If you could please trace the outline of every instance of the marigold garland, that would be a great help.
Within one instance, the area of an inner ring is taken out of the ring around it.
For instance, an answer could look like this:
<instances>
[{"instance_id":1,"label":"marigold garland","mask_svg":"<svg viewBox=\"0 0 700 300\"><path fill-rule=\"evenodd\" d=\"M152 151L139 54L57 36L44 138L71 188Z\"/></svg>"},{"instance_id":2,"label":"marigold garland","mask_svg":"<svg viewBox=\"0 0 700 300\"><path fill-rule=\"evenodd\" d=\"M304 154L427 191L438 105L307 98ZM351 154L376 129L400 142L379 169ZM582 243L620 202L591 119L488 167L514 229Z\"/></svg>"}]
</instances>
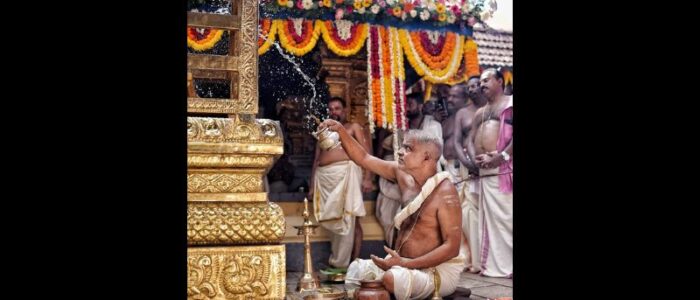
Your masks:
<instances>
[{"instance_id":1,"label":"marigold garland","mask_svg":"<svg viewBox=\"0 0 700 300\"><path fill-rule=\"evenodd\" d=\"M380 44L381 50L380 56L382 69L382 93L384 105L383 107L383 111L385 118L383 125L386 128L392 129L394 122L393 96L393 82L392 78L393 72L392 64L393 58L390 47L389 30L385 27L381 27L380 30L381 40Z\"/></svg>"},{"instance_id":2,"label":"marigold garland","mask_svg":"<svg viewBox=\"0 0 700 300\"><path fill-rule=\"evenodd\" d=\"M369 86L368 95L369 103L368 107L371 109L370 122L373 123L372 130L374 126L381 126L383 117L382 110L382 102L380 82L379 80L380 76L379 43L379 26L370 26L369 32L369 36L367 40L368 62L368 82Z\"/></svg>"},{"instance_id":3,"label":"marigold garland","mask_svg":"<svg viewBox=\"0 0 700 300\"><path fill-rule=\"evenodd\" d=\"M351 26L350 31L350 36L347 40L343 40L339 35L336 25L333 21L326 21L316 20L316 27L320 28L323 39L329 48L336 54L340 56L350 56L358 53L364 44L368 34L368 24L364 23L356 23Z\"/></svg>"},{"instance_id":4,"label":"marigold garland","mask_svg":"<svg viewBox=\"0 0 700 300\"><path fill-rule=\"evenodd\" d=\"M264 19L264 18L260 20L260 25L261 31L258 38L258 55L262 55L268 51L271 46L275 41L277 33L277 27L275 22L271 19Z\"/></svg>"},{"instance_id":5,"label":"marigold garland","mask_svg":"<svg viewBox=\"0 0 700 300\"><path fill-rule=\"evenodd\" d=\"M468 78L472 76L476 76L480 75L480 71L478 59L478 49L477 44L472 38L468 38L465 43L464 48L464 57L466 65L466 73L467 73L466 77Z\"/></svg>"},{"instance_id":6,"label":"marigold garland","mask_svg":"<svg viewBox=\"0 0 700 300\"><path fill-rule=\"evenodd\" d=\"M385 33L386 31L385 27L380 26L378 29L378 39L377 37L378 44L377 53L379 68L379 77L376 79L378 83L379 89L378 93L379 95L378 99L380 99L380 112L382 117L380 126L387 129L387 117L388 119L386 100L386 90L385 78L387 77L385 73L386 71L390 71L390 68L385 66L385 60L388 55L385 51L386 41Z\"/></svg>"},{"instance_id":7,"label":"marigold garland","mask_svg":"<svg viewBox=\"0 0 700 300\"><path fill-rule=\"evenodd\" d=\"M432 44L427 35L429 35L423 31L415 31L410 33L412 44L415 48L423 62L432 70L440 70L445 68L450 63L450 58L454 55L456 34L447 32L445 36L441 35L442 39L436 44Z\"/></svg>"},{"instance_id":8,"label":"marigold garland","mask_svg":"<svg viewBox=\"0 0 700 300\"><path fill-rule=\"evenodd\" d=\"M215 44L221 40L224 30L217 29L211 28L204 28L203 33L199 33L195 27L187 27L187 46L197 51L204 51L213 48Z\"/></svg>"},{"instance_id":9,"label":"marigold garland","mask_svg":"<svg viewBox=\"0 0 700 300\"><path fill-rule=\"evenodd\" d=\"M395 130L400 127L398 126L400 117L397 104L400 100L398 93L400 89L398 79L397 65L396 46L394 42L395 38L394 32L389 28L387 29L388 37L388 46L391 57L391 78L390 76L391 93L390 97L392 116L393 114L392 130Z\"/></svg>"},{"instance_id":10,"label":"marigold garland","mask_svg":"<svg viewBox=\"0 0 700 300\"><path fill-rule=\"evenodd\" d=\"M314 48L318 40L320 34L321 26L314 26L314 21L310 20L302 20L302 26L301 35L297 35L294 28L294 21L290 20L275 20L275 26L277 26L277 32L279 40L284 49L296 56L303 56Z\"/></svg>"},{"instance_id":11,"label":"marigold garland","mask_svg":"<svg viewBox=\"0 0 700 300\"><path fill-rule=\"evenodd\" d=\"M403 55L397 28L378 26L370 26L367 40L368 58L368 109L368 116L371 123L371 130L375 126L387 128L391 130L405 129L407 125L405 118L405 72L403 68Z\"/></svg>"},{"instance_id":12,"label":"marigold garland","mask_svg":"<svg viewBox=\"0 0 700 300\"><path fill-rule=\"evenodd\" d=\"M368 36L366 40L366 47L368 63L367 64L368 87L367 98L367 107L366 114L368 118L369 127L370 133L374 133L375 127L375 115L374 110L373 89L373 65L371 62L373 58L373 45L372 41L375 40L372 37L375 30L370 26L368 29Z\"/></svg>"},{"instance_id":13,"label":"marigold garland","mask_svg":"<svg viewBox=\"0 0 700 300\"><path fill-rule=\"evenodd\" d=\"M399 30L399 37L404 51L411 65L415 69L419 76L424 76L425 79L433 83L443 83L448 81L452 77L459 67L463 54L464 37L458 34L451 53L448 62L445 68L435 69L425 64L438 65L439 62L432 61L427 63L420 57L429 55L426 53L420 53L416 48L411 35L408 31L401 29L403 30ZM445 47L448 46L446 41Z\"/></svg>"},{"instance_id":14,"label":"marigold garland","mask_svg":"<svg viewBox=\"0 0 700 300\"><path fill-rule=\"evenodd\" d=\"M396 115L398 119L397 128L404 130L408 129L408 125L406 113L405 73L403 57L404 55L399 39L399 34L397 28L390 28L393 36L392 41L394 45L394 55L397 73L398 77L396 79L398 87L397 94L398 103ZM398 151L398 146L395 150Z\"/></svg>"},{"instance_id":15,"label":"marigold garland","mask_svg":"<svg viewBox=\"0 0 700 300\"><path fill-rule=\"evenodd\" d=\"M367 98L367 106L366 113L368 120L370 133L374 133L375 127L375 120L373 94L373 79L372 75L373 66L370 61L373 59L372 50L372 38L370 38L372 35L373 29L370 25L368 28L368 36L366 40L366 47L368 63L367 64L368 87Z\"/></svg>"}]
</instances>

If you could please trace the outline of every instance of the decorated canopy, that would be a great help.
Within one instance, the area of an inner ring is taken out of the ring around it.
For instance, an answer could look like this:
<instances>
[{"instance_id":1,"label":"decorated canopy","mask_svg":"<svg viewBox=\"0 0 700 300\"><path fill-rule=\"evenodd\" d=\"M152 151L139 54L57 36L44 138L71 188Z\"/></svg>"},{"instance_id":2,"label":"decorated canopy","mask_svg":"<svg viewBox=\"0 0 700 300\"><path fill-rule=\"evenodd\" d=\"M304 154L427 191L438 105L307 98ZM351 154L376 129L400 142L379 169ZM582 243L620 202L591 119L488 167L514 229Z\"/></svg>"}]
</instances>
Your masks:
<instances>
[{"instance_id":1,"label":"decorated canopy","mask_svg":"<svg viewBox=\"0 0 700 300\"><path fill-rule=\"evenodd\" d=\"M473 39L473 25L490 17L495 8L495 0L260 0L258 55L264 55L276 41L288 52L299 57L305 55L317 45L318 40L322 39L333 53L340 56L352 56L363 50L367 52L368 100L368 114L371 126L406 129L408 125L405 115L405 80L404 57L422 79L432 83L455 84L480 73L477 43ZM213 28L188 28L188 46L197 52L210 49L222 38L221 30ZM206 8L206 1L195 1L189 9L211 12L211 8Z\"/></svg>"}]
</instances>

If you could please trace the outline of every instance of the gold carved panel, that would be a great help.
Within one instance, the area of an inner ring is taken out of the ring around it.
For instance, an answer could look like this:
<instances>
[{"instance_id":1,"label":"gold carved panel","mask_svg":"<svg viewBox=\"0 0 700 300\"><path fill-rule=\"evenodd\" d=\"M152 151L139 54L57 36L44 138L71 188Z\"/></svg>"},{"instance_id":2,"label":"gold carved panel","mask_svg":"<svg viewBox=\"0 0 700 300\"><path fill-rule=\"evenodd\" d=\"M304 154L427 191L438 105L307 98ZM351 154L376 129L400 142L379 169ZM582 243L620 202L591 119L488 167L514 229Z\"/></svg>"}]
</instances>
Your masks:
<instances>
[{"instance_id":1,"label":"gold carved panel","mask_svg":"<svg viewBox=\"0 0 700 300\"><path fill-rule=\"evenodd\" d=\"M187 201L214 202L268 202L267 193L263 192L259 192L257 193L187 193Z\"/></svg>"},{"instance_id":2,"label":"gold carved panel","mask_svg":"<svg viewBox=\"0 0 700 300\"><path fill-rule=\"evenodd\" d=\"M232 48L227 56L188 54L188 72L194 75L205 75L210 73L202 73L201 70L220 71L227 71L237 74L225 76L231 80L231 99L225 99L198 98L190 92L188 99L188 112L234 114L238 113L249 114L256 114L258 110L258 65L257 42L258 18L258 1L235 1L233 11L238 11L238 14L228 15L223 15L204 13L188 13L188 26L220 28L229 31Z\"/></svg>"},{"instance_id":3,"label":"gold carved panel","mask_svg":"<svg viewBox=\"0 0 700 300\"><path fill-rule=\"evenodd\" d=\"M189 300L202 299L284 299L286 287L285 260L285 246L280 244L275 246L252 246L188 248L187 269L188 278L187 289L187 295Z\"/></svg>"},{"instance_id":4,"label":"gold carved panel","mask_svg":"<svg viewBox=\"0 0 700 300\"><path fill-rule=\"evenodd\" d=\"M221 202L207 203L195 202L188 203L187 218L187 233L188 245L223 245L280 243L285 236L285 223L284 212L280 206L272 202L258 203L239 203Z\"/></svg>"},{"instance_id":5,"label":"gold carved panel","mask_svg":"<svg viewBox=\"0 0 700 300\"><path fill-rule=\"evenodd\" d=\"M187 133L188 141L190 146L198 143L214 143L218 144L225 143L245 145L258 145L262 144L274 146L280 148L271 153L280 154L283 146L283 141L282 132L278 121L274 121L266 119L256 119L250 115L234 115L229 118L191 117L187 117Z\"/></svg>"},{"instance_id":6,"label":"gold carved panel","mask_svg":"<svg viewBox=\"0 0 700 300\"><path fill-rule=\"evenodd\" d=\"M239 193L262 192L264 191L263 183L262 179L265 173L265 169L222 170L210 169L193 169L188 172L188 181L187 183L188 193Z\"/></svg>"},{"instance_id":7,"label":"gold carved panel","mask_svg":"<svg viewBox=\"0 0 700 300\"><path fill-rule=\"evenodd\" d=\"M266 168L271 167L274 161L274 157L266 155L232 154L202 153L189 153L187 159L189 168Z\"/></svg>"}]
</instances>

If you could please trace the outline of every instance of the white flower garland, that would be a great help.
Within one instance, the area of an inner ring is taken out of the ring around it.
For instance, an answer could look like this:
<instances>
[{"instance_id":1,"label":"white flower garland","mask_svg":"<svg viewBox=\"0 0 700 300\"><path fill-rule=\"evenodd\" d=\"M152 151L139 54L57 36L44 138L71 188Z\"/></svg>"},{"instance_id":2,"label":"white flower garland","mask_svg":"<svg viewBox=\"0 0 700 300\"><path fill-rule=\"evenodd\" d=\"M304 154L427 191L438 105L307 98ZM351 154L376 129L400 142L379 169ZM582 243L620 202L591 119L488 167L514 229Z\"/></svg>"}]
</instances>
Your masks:
<instances>
[{"instance_id":1,"label":"white flower garland","mask_svg":"<svg viewBox=\"0 0 700 300\"><path fill-rule=\"evenodd\" d=\"M386 112L385 97L385 87L383 79L384 70L383 65L383 57L381 49L382 42L381 35L381 31L379 26L377 29L378 46L379 44L378 56L380 80L380 97L382 113L383 118L382 119L382 127L387 128L386 116L387 116Z\"/></svg>"},{"instance_id":2,"label":"white flower garland","mask_svg":"<svg viewBox=\"0 0 700 300\"><path fill-rule=\"evenodd\" d=\"M370 133L374 133L375 129L375 117L373 111L372 85L371 64L371 31L374 25L370 25L368 28L368 35L366 41L367 59L368 57L367 69L368 79L367 81L368 87L367 114L369 122L369 127Z\"/></svg>"}]
</instances>

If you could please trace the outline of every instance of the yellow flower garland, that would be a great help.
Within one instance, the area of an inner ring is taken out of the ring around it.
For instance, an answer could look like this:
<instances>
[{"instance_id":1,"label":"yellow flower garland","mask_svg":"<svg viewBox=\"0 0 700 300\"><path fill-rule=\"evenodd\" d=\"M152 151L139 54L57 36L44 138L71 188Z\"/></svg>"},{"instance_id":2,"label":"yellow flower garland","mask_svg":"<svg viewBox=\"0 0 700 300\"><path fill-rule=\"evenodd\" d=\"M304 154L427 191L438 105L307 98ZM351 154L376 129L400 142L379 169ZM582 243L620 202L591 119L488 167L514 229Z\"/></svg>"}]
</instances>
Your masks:
<instances>
[{"instance_id":1,"label":"yellow flower garland","mask_svg":"<svg viewBox=\"0 0 700 300\"><path fill-rule=\"evenodd\" d=\"M224 31L219 29L213 29L212 27L210 34L210 38L205 39L200 41L195 40L190 38L189 33L187 39L187 46L197 51L203 51L211 49L215 44L221 40Z\"/></svg>"},{"instance_id":2,"label":"yellow flower garland","mask_svg":"<svg viewBox=\"0 0 700 300\"><path fill-rule=\"evenodd\" d=\"M357 28L356 35L359 34L359 36L355 36L349 37L353 40L352 43L353 43L352 47L348 49L344 49L333 40L332 35L324 20L317 20L315 24L316 28L320 28L321 35L327 46L336 54L340 56L350 56L358 53L363 46L366 39L369 31L368 29L369 27L367 23L359 24Z\"/></svg>"},{"instance_id":3,"label":"yellow flower garland","mask_svg":"<svg viewBox=\"0 0 700 300\"><path fill-rule=\"evenodd\" d=\"M321 31L321 27L317 26L313 26L312 36L310 38L307 43L303 44L302 46L298 46L294 41L292 37L287 36L286 24L287 20L273 20L278 24L272 24L278 28L277 32L280 43L284 49L296 56L302 56L306 54L310 51L315 47L319 37ZM308 20L304 20L305 23Z\"/></svg>"},{"instance_id":4,"label":"yellow flower garland","mask_svg":"<svg viewBox=\"0 0 700 300\"><path fill-rule=\"evenodd\" d=\"M274 20L270 20L271 22L270 28L265 41L258 49L258 55L262 55L268 51L271 46L275 41L277 33L277 24Z\"/></svg>"},{"instance_id":5,"label":"yellow flower garland","mask_svg":"<svg viewBox=\"0 0 700 300\"><path fill-rule=\"evenodd\" d=\"M399 37L404 51L410 63L416 71L419 76L424 76L425 79L433 83L446 83L454 74L458 70L463 54L464 36L457 34L458 38L449 61L448 65L445 69L437 70L432 70L421 60L420 56L415 48L407 30L403 29L399 31Z\"/></svg>"},{"instance_id":6,"label":"yellow flower garland","mask_svg":"<svg viewBox=\"0 0 700 300\"><path fill-rule=\"evenodd\" d=\"M468 78L472 76L476 76L480 75L480 72L478 60L478 46L475 41L471 37L465 41L464 50L464 56L466 67L466 77Z\"/></svg>"},{"instance_id":7,"label":"yellow flower garland","mask_svg":"<svg viewBox=\"0 0 700 300\"><path fill-rule=\"evenodd\" d=\"M397 72L396 76L398 76L399 82L399 94L400 96L397 102L400 108L399 112L396 117L401 119L401 121L398 127L404 130L408 128L408 121L406 116L406 112L405 83L405 72L404 65L402 48L399 39L399 34L397 28L390 27L392 34L393 38L392 40L394 52L393 57L394 57L395 69ZM394 150L398 151L398 147Z\"/></svg>"}]
</instances>

